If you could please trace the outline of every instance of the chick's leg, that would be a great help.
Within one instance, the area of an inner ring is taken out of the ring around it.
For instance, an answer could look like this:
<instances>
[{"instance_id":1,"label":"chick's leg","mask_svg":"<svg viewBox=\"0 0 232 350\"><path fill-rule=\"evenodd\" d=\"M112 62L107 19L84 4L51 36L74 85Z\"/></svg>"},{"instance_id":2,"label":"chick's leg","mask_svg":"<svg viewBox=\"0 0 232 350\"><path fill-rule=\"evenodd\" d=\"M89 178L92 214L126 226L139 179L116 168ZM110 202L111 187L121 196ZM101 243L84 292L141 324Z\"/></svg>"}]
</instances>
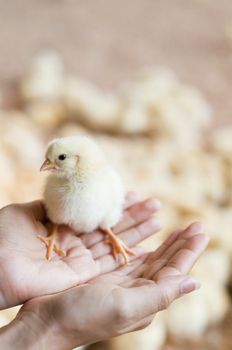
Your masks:
<instances>
[{"instance_id":1,"label":"chick's leg","mask_svg":"<svg viewBox=\"0 0 232 350\"><path fill-rule=\"evenodd\" d=\"M55 251L57 255L61 256L65 256L66 255L64 251L59 247L55 243L57 235L57 225L53 224L51 231L48 237L44 237L39 235L38 238L39 239L46 245L47 249L46 257L49 261L51 258L52 252Z\"/></svg>"},{"instance_id":2,"label":"chick's leg","mask_svg":"<svg viewBox=\"0 0 232 350\"><path fill-rule=\"evenodd\" d=\"M108 243L112 245L112 254L115 259L116 259L118 254L120 254L123 256L124 262L126 265L129 263L129 259L128 255L134 256L136 255L134 251L129 248L115 235L111 229L105 229L104 231L106 232L109 237L106 241L106 243Z\"/></svg>"}]
</instances>

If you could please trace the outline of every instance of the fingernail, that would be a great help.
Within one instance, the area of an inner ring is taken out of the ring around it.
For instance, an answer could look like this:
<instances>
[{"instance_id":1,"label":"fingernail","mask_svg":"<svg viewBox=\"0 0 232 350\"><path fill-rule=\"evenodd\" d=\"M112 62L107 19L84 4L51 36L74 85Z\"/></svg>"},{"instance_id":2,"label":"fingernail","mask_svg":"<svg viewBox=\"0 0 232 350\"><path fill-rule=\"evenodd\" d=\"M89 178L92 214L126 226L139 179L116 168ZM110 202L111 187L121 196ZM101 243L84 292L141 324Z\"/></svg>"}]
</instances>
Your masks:
<instances>
[{"instance_id":1,"label":"fingernail","mask_svg":"<svg viewBox=\"0 0 232 350\"><path fill-rule=\"evenodd\" d=\"M158 230L162 229L163 225L160 219L158 219L154 217L150 220L150 224L151 224L153 229Z\"/></svg>"},{"instance_id":2,"label":"fingernail","mask_svg":"<svg viewBox=\"0 0 232 350\"><path fill-rule=\"evenodd\" d=\"M129 191L126 195L126 199L128 200L132 200L136 199L136 201L139 197L137 193L133 191Z\"/></svg>"},{"instance_id":3,"label":"fingernail","mask_svg":"<svg viewBox=\"0 0 232 350\"><path fill-rule=\"evenodd\" d=\"M180 288L181 295L187 294L196 290L200 288L201 285L199 281L191 277L188 277L181 283Z\"/></svg>"},{"instance_id":4,"label":"fingernail","mask_svg":"<svg viewBox=\"0 0 232 350\"><path fill-rule=\"evenodd\" d=\"M150 210L158 210L161 206L161 202L157 199L148 199L146 202L146 208Z\"/></svg>"},{"instance_id":5,"label":"fingernail","mask_svg":"<svg viewBox=\"0 0 232 350\"><path fill-rule=\"evenodd\" d=\"M210 240L210 237L207 235L205 235L205 244L208 245Z\"/></svg>"},{"instance_id":6,"label":"fingernail","mask_svg":"<svg viewBox=\"0 0 232 350\"><path fill-rule=\"evenodd\" d=\"M195 232L201 233L205 233L206 229L205 231L205 226L201 223L199 222L197 222L191 225L191 230Z\"/></svg>"}]
</instances>

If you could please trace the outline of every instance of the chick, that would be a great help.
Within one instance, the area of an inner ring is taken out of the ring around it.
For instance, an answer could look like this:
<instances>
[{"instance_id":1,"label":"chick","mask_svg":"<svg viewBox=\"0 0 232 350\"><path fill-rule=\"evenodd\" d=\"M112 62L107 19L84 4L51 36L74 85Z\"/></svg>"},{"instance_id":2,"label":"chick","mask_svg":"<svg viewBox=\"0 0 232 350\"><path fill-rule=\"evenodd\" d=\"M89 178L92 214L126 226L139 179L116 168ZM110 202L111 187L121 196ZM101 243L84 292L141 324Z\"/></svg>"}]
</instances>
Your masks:
<instances>
[{"instance_id":1,"label":"chick","mask_svg":"<svg viewBox=\"0 0 232 350\"><path fill-rule=\"evenodd\" d=\"M130 249L115 235L111 229L119 220L122 215L124 196L124 191L121 179L118 174L111 166L108 162L104 153L94 141L90 138L85 136L72 136L56 139L49 143L41 170L50 170L51 173L47 179L44 194L45 203L49 219L54 223L53 228L49 237L37 237L47 245L47 259L51 259L53 249L59 255L65 255L64 251L55 243L57 231L57 225L64 224L72 228L76 233L91 232L99 227L107 234L109 238L106 242L112 245L112 253L115 259L120 252L126 264L128 263L128 255L134 255L134 252Z\"/></svg>"}]
</instances>

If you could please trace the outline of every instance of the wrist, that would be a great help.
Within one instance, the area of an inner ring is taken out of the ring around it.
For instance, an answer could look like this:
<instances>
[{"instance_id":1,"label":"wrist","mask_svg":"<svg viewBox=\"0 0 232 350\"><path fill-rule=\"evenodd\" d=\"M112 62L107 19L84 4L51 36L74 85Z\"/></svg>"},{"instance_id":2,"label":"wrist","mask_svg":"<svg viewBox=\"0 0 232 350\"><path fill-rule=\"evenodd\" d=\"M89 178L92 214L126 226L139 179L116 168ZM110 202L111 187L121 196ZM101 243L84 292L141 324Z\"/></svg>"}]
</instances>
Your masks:
<instances>
[{"instance_id":1,"label":"wrist","mask_svg":"<svg viewBox=\"0 0 232 350\"><path fill-rule=\"evenodd\" d=\"M16 318L16 319L6 326L0 329L0 342L4 349L4 350L8 350L16 348L20 350L20 349L29 350L34 349L35 341L36 337L32 334L31 329L28 329L22 320Z\"/></svg>"},{"instance_id":2,"label":"wrist","mask_svg":"<svg viewBox=\"0 0 232 350\"><path fill-rule=\"evenodd\" d=\"M58 334L58 327L54 324L50 322L46 323L37 315L32 312L22 311L10 324L0 329L0 343L4 350L10 350L16 348L20 350L40 350L44 349L57 350L63 350L70 349L72 348L67 346L66 342L60 334Z\"/></svg>"},{"instance_id":3,"label":"wrist","mask_svg":"<svg viewBox=\"0 0 232 350\"><path fill-rule=\"evenodd\" d=\"M16 347L20 350L22 349L25 350L48 350L69 350L82 344L77 343L77 332L75 332L75 335L70 332L64 330L61 325L58 318L52 317L54 316L52 310L48 307L45 308L39 303L33 301L28 301L30 303L23 307L15 320L15 322L23 324L19 330L21 338L24 331L25 337L22 347Z\"/></svg>"}]
</instances>

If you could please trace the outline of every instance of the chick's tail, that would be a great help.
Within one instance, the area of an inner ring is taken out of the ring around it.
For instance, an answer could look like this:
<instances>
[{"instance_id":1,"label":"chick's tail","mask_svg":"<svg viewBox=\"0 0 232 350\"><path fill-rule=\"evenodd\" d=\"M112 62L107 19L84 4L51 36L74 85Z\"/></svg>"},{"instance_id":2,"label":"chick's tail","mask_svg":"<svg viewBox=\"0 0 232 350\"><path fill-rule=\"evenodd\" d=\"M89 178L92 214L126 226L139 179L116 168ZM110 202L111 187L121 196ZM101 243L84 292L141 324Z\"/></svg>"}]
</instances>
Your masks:
<instances>
[{"instance_id":1,"label":"chick's tail","mask_svg":"<svg viewBox=\"0 0 232 350\"><path fill-rule=\"evenodd\" d=\"M118 255L121 254L123 258L125 266L126 265L128 265L129 261L129 255L131 256L135 256L136 254L135 252L125 245L125 243L118 238L113 232L111 229L104 229L104 231L108 236L108 240L107 238L106 243L110 244L112 247L112 254L115 260L116 260Z\"/></svg>"}]
</instances>

